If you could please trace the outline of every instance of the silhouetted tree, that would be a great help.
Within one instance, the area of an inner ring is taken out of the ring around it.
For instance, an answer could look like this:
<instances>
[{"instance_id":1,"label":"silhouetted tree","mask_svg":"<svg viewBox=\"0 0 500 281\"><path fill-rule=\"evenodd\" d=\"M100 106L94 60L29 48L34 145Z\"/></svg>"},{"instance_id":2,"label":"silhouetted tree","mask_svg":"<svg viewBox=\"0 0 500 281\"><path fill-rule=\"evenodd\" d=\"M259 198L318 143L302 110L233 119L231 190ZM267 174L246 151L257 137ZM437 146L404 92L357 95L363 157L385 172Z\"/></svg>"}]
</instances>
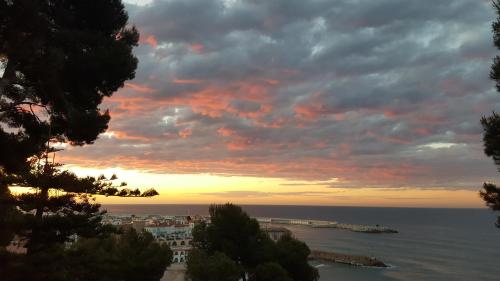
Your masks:
<instances>
[{"instance_id":1,"label":"silhouetted tree","mask_svg":"<svg viewBox=\"0 0 500 281\"><path fill-rule=\"evenodd\" d=\"M192 243L195 248L202 249L206 251L209 250L210 240L209 242L207 227L207 223L203 221L202 222L196 223L194 227L193 226L192 234L193 238Z\"/></svg>"},{"instance_id":2,"label":"silhouetted tree","mask_svg":"<svg viewBox=\"0 0 500 281\"><path fill-rule=\"evenodd\" d=\"M27 245L29 252L44 250L45 248L54 246L52 244L66 242L70 236L77 235L81 237L95 237L106 233L106 227L101 224L101 218L104 212L99 209L100 205L93 202L92 195L118 196L126 197L153 196L158 193L152 189L146 191L141 194L139 190L119 189L126 184L122 184L117 187L113 185L114 174L109 180L102 175L98 178L90 177L79 177L68 171L58 169L58 164L44 163L34 163L30 172L18 177L15 184L30 188L34 191L13 196L15 205L24 212L26 231L23 235L27 241Z\"/></svg>"},{"instance_id":3,"label":"silhouetted tree","mask_svg":"<svg viewBox=\"0 0 500 281\"><path fill-rule=\"evenodd\" d=\"M208 252L211 253L218 251L223 252L238 263L248 267L253 247L251 242L256 240L260 232L259 225L257 221L251 218L243 211L241 207L231 204L224 205L213 205L209 207L209 212L211 220L211 224L207 227L208 245Z\"/></svg>"},{"instance_id":4,"label":"silhouetted tree","mask_svg":"<svg viewBox=\"0 0 500 281\"><path fill-rule=\"evenodd\" d=\"M317 270L308 264L308 257L311 251L305 243L296 239L289 235L283 235L276 243L277 252L276 257L276 262L280 264L289 274L292 279L297 281L302 280L319 280L319 275Z\"/></svg>"},{"instance_id":5,"label":"silhouetted tree","mask_svg":"<svg viewBox=\"0 0 500 281\"><path fill-rule=\"evenodd\" d=\"M499 168L500 172L500 117L497 113L493 112L491 116L481 118L481 121L484 133L483 137L484 151L486 155L493 158L494 162ZM483 189L480 193L480 195L486 203L486 205L495 211L500 211L500 188L491 183L483 183ZM500 1L494 0L492 4L497 16L496 20L492 23L493 41L495 46L500 50ZM500 91L500 56L496 56L491 67L490 78L496 82L497 91ZM500 216L495 224L500 228Z\"/></svg>"},{"instance_id":6,"label":"silhouetted tree","mask_svg":"<svg viewBox=\"0 0 500 281\"><path fill-rule=\"evenodd\" d=\"M214 254L209 256L204 250L198 249L193 249L190 253L187 259L187 269L189 277L192 281L239 281L243 270L238 264L223 253L219 252L215 252Z\"/></svg>"},{"instance_id":7,"label":"silhouetted tree","mask_svg":"<svg viewBox=\"0 0 500 281\"><path fill-rule=\"evenodd\" d=\"M500 187L499 189L496 185L489 183L485 183L484 182L483 187L484 190L480 191L480 195L486 203L486 205L492 209L494 211L500 211ZM497 219L496 225L499 229L500 227L500 215Z\"/></svg>"},{"instance_id":8,"label":"silhouetted tree","mask_svg":"<svg viewBox=\"0 0 500 281\"><path fill-rule=\"evenodd\" d=\"M167 266L171 264L172 253L167 245L155 242L151 234L145 232L137 233L132 229L118 235L113 235L102 238L80 238L77 242L66 248L61 245L54 245L44 251L27 256L15 255L11 254L8 262L4 263L0 254L1 269L0 273L4 273L10 281L64 281L68 280L81 281L114 281L118 280L129 281L157 281L161 279Z\"/></svg>"},{"instance_id":9,"label":"silhouetted tree","mask_svg":"<svg viewBox=\"0 0 500 281\"><path fill-rule=\"evenodd\" d=\"M0 153L0 165L8 172L21 168L27 158L45 150L46 142L51 139L76 145L90 144L106 129L110 118L107 111L102 112L98 107L104 97L109 97L129 79L134 78L137 60L132 53L132 48L137 45L139 35L135 27L127 26L128 17L121 0L38 0L0 0L0 68L4 70L0 80L0 147L10 147Z\"/></svg>"},{"instance_id":10,"label":"silhouetted tree","mask_svg":"<svg viewBox=\"0 0 500 281\"><path fill-rule=\"evenodd\" d=\"M95 190L83 190L91 184L91 179L79 179L65 172L58 172L46 162L43 168L33 167L32 157L40 157L54 151L50 146L51 141L76 145L90 144L106 129L110 118L107 111L103 112L98 108L104 97L109 97L129 79L134 78L137 60L132 53L132 48L137 45L139 35L135 27L127 26L128 17L121 0L38 0L0 0L0 145L3 149L0 155L0 198L5 205L6 210L13 210L14 205L20 203L25 210L31 204L37 212L35 226L40 225L40 217L48 204L79 208L95 213L95 207L83 207L84 201L75 201L71 195L88 193L95 194ZM39 191L34 195L27 195L14 200L9 194L8 185L34 184L29 186ZM137 191L117 191L109 188L101 191L122 196L137 195ZM49 188L70 193L62 197L49 199ZM1 212L0 221L6 223L6 212ZM66 180L63 187L57 180ZM151 196L157 193L152 191L145 194ZM54 212L55 206L49 211Z\"/></svg>"},{"instance_id":11,"label":"silhouetted tree","mask_svg":"<svg viewBox=\"0 0 500 281\"><path fill-rule=\"evenodd\" d=\"M45 272L51 277L44 280L58 280L56 273L62 276L60 280L80 280L65 273L63 265L71 260L64 243L72 236L89 239L93 237L108 239L109 228L101 224L102 212L90 196L98 194L108 196L154 196L159 194L153 189L142 192L125 188L124 184L114 186L115 177L109 178L78 177L71 172L60 169L59 165L49 161L49 154L55 152L52 143L66 143L72 145L92 144L99 134L106 130L110 119L109 113L98 108L104 97L108 97L124 85L125 81L134 77L138 61L132 53L132 48L137 45L139 35L135 27L127 25L128 17L121 0L0 0L0 148L0 204L0 242L5 245L15 233L26 239L29 255L18 255L7 253L1 247L2 270L13 269L7 276L29 272L29 268L33 269L33 275L20 280L31 280ZM9 193L8 187L13 185L31 188L32 192L14 196Z\"/></svg>"},{"instance_id":12,"label":"silhouetted tree","mask_svg":"<svg viewBox=\"0 0 500 281\"><path fill-rule=\"evenodd\" d=\"M158 193L152 189L141 194L139 190L120 189L102 183L106 179L80 178L67 171L60 171L55 164L49 164L48 154L55 151L51 146L51 142L68 143L72 145L91 144L107 127L110 117L107 111L102 112L99 107L104 97L108 97L125 84L123 82L134 77L138 61L132 53L132 48L137 45L139 35L134 26L128 26L128 16L120 0L38 0L0 0L0 147L5 148L0 155L0 199L5 203L6 209L12 211L16 205L26 212L34 211L34 216L26 230L31 236L29 243L31 249L35 249L34 244L52 239L61 242L73 231L80 233L84 217L89 229L96 229L99 213L99 206L88 201L86 194L98 194L118 196L153 196ZM16 198L9 195L8 185L18 185L32 187L36 192L32 194L25 194ZM52 234L45 237L41 233L43 228L54 225ZM7 213L1 212L0 222L6 222ZM45 164L34 163L33 158L45 159ZM51 215L44 218L44 213Z\"/></svg>"},{"instance_id":13,"label":"silhouetted tree","mask_svg":"<svg viewBox=\"0 0 500 281\"><path fill-rule=\"evenodd\" d=\"M276 270L272 276L276 276L277 280L289 280L285 277L297 281L316 281L319 277L317 270L308 264L308 256L310 251L306 244L288 235L283 236L277 243L273 242L268 235L261 230L257 221L251 218L238 206L231 204L212 205L209 209L211 224L200 223L194 227L193 234L193 243L194 247L201 250L202 254L209 257L217 252L222 252L244 269L240 278L246 280L247 276L256 280L266 272ZM197 267L188 267L188 273ZM287 274L283 275L284 270Z\"/></svg>"},{"instance_id":14,"label":"silhouetted tree","mask_svg":"<svg viewBox=\"0 0 500 281\"><path fill-rule=\"evenodd\" d=\"M251 281L294 281L289 276L286 270L277 263L273 262L268 262L270 263L265 263L258 265L253 273L249 279Z\"/></svg>"},{"instance_id":15,"label":"silhouetted tree","mask_svg":"<svg viewBox=\"0 0 500 281\"><path fill-rule=\"evenodd\" d=\"M15 218L20 214L15 208L13 203L14 199L8 191L7 185L5 183L4 186L0 186L0 225L3 227L0 227L0 248L5 246L10 243L14 236L15 231L13 227Z\"/></svg>"},{"instance_id":16,"label":"silhouetted tree","mask_svg":"<svg viewBox=\"0 0 500 281\"><path fill-rule=\"evenodd\" d=\"M73 276L77 276L80 279L68 278L74 280L93 280L100 281L111 280L138 281L157 281L161 279L167 266L171 264L172 258L172 252L166 244L160 244L156 242L151 234L146 232L137 233L135 230L131 229L120 235L115 235L102 239L93 238L80 240L69 248L66 254L70 262L67 263L68 270Z\"/></svg>"}]
</instances>

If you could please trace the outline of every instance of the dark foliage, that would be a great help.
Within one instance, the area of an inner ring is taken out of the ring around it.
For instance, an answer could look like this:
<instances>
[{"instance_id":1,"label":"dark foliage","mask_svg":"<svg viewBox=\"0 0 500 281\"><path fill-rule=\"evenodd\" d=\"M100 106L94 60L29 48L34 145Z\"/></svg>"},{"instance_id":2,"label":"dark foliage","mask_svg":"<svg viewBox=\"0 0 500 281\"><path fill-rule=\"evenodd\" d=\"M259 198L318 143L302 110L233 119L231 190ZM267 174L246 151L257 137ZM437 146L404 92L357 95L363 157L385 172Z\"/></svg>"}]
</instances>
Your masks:
<instances>
[{"instance_id":1,"label":"dark foliage","mask_svg":"<svg viewBox=\"0 0 500 281\"><path fill-rule=\"evenodd\" d=\"M119 189L122 185L115 187L111 179L118 179L114 175L109 179L103 176L97 178L91 177L79 177L69 171L57 169L59 165L45 162L41 164L33 164L30 172L11 178L11 184L32 188L34 192L11 196L10 204L23 212L23 229L17 229L17 233L26 239L29 253L46 250L56 244L66 242L71 236L76 235L80 237L96 237L105 235L109 232L107 227L101 224L101 219L104 212L100 210L100 205L94 202L92 195L147 197L158 193L153 190L148 190L142 193L138 190Z\"/></svg>"},{"instance_id":2,"label":"dark foliage","mask_svg":"<svg viewBox=\"0 0 500 281\"><path fill-rule=\"evenodd\" d=\"M249 279L251 281L294 281L289 276L286 270L277 263L271 262L268 263L260 264L256 267L254 272Z\"/></svg>"},{"instance_id":3,"label":"dark foliage","mask_svg":"<svg viewBox=\"0 0 500 281\"><path fill-rule=\"evenodd\" d=\"M162 277L167 266L171 263L172 257L172 252L166 244L161 245L154 241L152 235L146 232L136 233L133 229L127 231L120 235L115 235L102 239L90 238L79 241L70 248L67 254L71 263L67 266L71 267L71 272L80 278L75 280L95 280L110 281L114 280L133 281L157 281Z\"/></svg>"},{"instance_id":4,"label":"dark foliage","mask_svg":"<svg viewBox=\"0 0 500 281\"><path fill-rule=\"evenodd\" d=\"M16 209L14 204L15 200L9 192L8 188L4 183L3 187L0 181L0 244L0 248L8 245L13 238L16 232L20 231L23 227L23 215Z\"/></svg>"},{"instance_id":5,"label":"dark foliage","mask_svg":"<svg viewBox=\"0 0 500 281\"><path fill-rule=\"evenodd\" d=\"M154 243L151 235L128 232L116 237L114 228L100 224L103 212L93 200L92 195L148 197L159 194L153 189L143 191L125 188L126 184L115 185L116 176L109 178L79 177L49 161L49 155L57 151L50 146L55 142L81 145L93 143L99 134L106 130L110 119L109 111L98 108L104 98L110 96L123 85L125 81L134 77L138 61L131 52L140 37L135 27L128 26L128 17L121 0L0 0L0 148L0 246L8 244L16 234L29 250L27 255L10 253L0 247L0 279L7 276L11 280L159 280L171 258L171 251ZM30 188L32 192L14 196L9 193L8 187L14 185ZM76 238L80 240L69 249L67 242Z\"/></svg>"},{"instance_id":6,"label":"dark foliage","mask_svg":"<svg viewBox=\"0 0 500 281\"><path fill-rule=\"evenodd\" d=\"M198 249L194 249L189 255L187 261L188 274L192 281L239 281L243 271L241 267L226 255L220 252L216 252L212 255L208 255L204 250Z\"/></svg>"},{"instance_id":7,"label":"dark foliage","mask_svg":"<svg viewBox=\"0 0 500 281\"><path fill-rule=\"evenodd\" d=\"M280 280L315 281L319 279L318 271L307 263L310 251L306 244L288 235L283 236L277 243L273 242L268 235L261 230L257 221L251 218L238 206L231 204L212 205L209 210L211 220L210 224L201 223L196 225L193 231L193 244L195 248L199 249L198 256L190 255L188 259L188 273L193 276L197 276L204 280L202 274L207 271L206 264L195 261L206 259L219 252L224 254L244 269L240 277L244 280L248 277L252 280ZM264 275L273 276L278 279L265 279ZM196 266L189 266L189 258Z\"/></svg>"},{"instance_id":8,"label":"dark foliage","mask_svg":"<svg viewBox=\"0 0 500 281\"><path fill-rule=\"evenodd\" d=\"M68 280L79 281L114 281L118 280L129 281L157 281L162 277L166 268L170 263L172 258L172 253L168 246L157 244L149 233L139 233L131 230L119 235L113 235L103 238L97 238L81 239L68 248L56 245L31 255L18 255L4 252L0 252L0 261L3 265L0 272L4 276L9 276L9 280L14 281L28 280L35 281L64 281Z\"/></svg>"},{"instance_id":9,"label":"dark foliage","mask_svg":"<svg viewBox=\"0 0 500 281\"><path fill-rule=\"evenodd\" d=\"M238 206L230 204L224 205L210 205L209 212L211 219L211 224L207 227L208 253L212 253L219 251L224 253L234 260L246 266L249 265L251 253L254 249L252 247L260 231L258 222L254 219L252 219Z\"/></svg>"},{"instance_id":10,"label":"dark foliage","mask_svg":"<svg viewBox=\"0 0 500 281\"><path fill-rule=\"evenodd\" d=\"M500 211L500 187L499 189L496 185L489 183L484 183L483 185L483 189L484 190L480 191L480 195L486 203L486 205L495 211ZM498 217L496 224L496 226L500 228L500 217Z\"/></svg>"},{"instance_id":11,"label":"dark foliage","mask_svg":"<svg viewBox=\"0 0 500 281\"><path fill-rule=\"evenodd\" d=\"M91 144L98 135L106 130L110 117L107 111L103 112L98 108L104 97L109 97L118 89L124 85L124 81L134 77L138 60L132 55L132 48L137 45L139 34L135 28L127 26L128 17L120 0L37 0L0 0L0 67L3 71L0 82L0 147L10 147L0 153L0 166L7 172L18 171L26 166L24 160L45 150L46 142L51 139L76 145Z\"/></svg>"},{"instance_id":12,"label":"dark foliage","mask_svg":"<svg viewBox=\"0 0 500 281\"><path fill-rule=\"evenodd\" d=\"M483 129L483 136L484 152L488 157L492 157L492 158L500 170L500 117L497 113L493 112L491 116L481 118L481 122Z\"/></svg>"},{"instance_id":13,"label":"dark foliage","mask_svg":"<svg viewBox=\"0 0 500 281\"><path fill-rule=\"evenodd\" d=\"M481 122L483 129L483 141L485 154L493 159L500 172L500 117L497 113L493 112L491 116L481 118ZM500 197L499 199L500 189L493 184L489 183L484 183L482 192L480 190L480 195L486 203L486 205L495 211L500 211ZM495 46L500 50L500 1L494 0L492 4L497 16L496 20L492 23L493 41ZM497 90L500 92L500 56L496 56L493 60L490 73L490 78L495 81ZM500 228L500 216L495 225Z\"/></svg>"},{"instance_id":14,"label":"dark foliage","mask_svg":"<svg viewBox=\"0 0 500 281\"><path fill-rule=\"evenodd\" d=\"M307 263L307 259L310 253L308 246L305 243L294 238L289 235L284 235L276 242L276 260L289 274L292 279L297 281L302 280L318 280L319 276L318 271Z\"/></svg>"}]
</instances>

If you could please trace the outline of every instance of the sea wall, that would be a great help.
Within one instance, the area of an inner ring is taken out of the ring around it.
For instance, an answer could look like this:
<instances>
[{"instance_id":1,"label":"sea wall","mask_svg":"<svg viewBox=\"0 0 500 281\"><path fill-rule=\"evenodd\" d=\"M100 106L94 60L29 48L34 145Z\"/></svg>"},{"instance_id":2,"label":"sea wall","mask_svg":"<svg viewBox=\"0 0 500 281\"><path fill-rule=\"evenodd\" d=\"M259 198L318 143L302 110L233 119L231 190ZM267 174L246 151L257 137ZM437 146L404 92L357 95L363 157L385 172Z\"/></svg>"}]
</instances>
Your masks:
<instances>
[{"instance_id":1,"label":"sea wall","mask_svg":"<svg viewBox=\"0 0 500 281\"><path fill-rule=\"evenodd\" d=\"M384 267L388 266L375 258L371 257L356 255L338 253L315 250L312 250L309 256L309 259L314 260L320 260L338 263L340 263L358 266Z\"/></svg>"},{"instance_id":2,"label":"sea wall","mask_svg":"<svg viewBox=\"0 0 500 281\"><path fill-rule=\"evenodd\" d=\"M378 225L372 226L365 225L349 224L339 223L335 221L314 220L300 219L274 218L256 218L260 223L269 224L301 225L316 228L334 228L348 230L355 232L374 233L398 233L398 231L394 229L389 228Z\"/></svg>"}]
</instances>

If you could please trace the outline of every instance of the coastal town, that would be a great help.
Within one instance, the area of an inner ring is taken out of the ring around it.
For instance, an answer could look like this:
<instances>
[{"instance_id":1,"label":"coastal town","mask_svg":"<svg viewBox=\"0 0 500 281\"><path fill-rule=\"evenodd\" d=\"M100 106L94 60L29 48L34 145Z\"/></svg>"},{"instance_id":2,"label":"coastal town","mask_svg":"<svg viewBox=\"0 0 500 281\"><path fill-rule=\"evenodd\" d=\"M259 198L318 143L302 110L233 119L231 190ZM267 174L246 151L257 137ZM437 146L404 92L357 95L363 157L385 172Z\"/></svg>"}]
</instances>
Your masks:
<instances>
[{"instance_id":1,"label":"coastal town","mask_svg":"<svg viewBox=\"0 0 500 281\"><path fill-rule=\"evenodd\" d=\"M210 217L198 215L122 215L114 215L106 214L103 219L103 223L112 225L116 227L125 229L132 228L139 232L145 231L151 233L158 243L165 243L169 246L173 253L172 262L175 268L183 265L174 265L185 263L191 249L193 240L192 233L195 224L202 222L210 223ZM317 228L334 228L356 232L373 233L397 233L397 230L380 226L379 225L373 226L340 223L333 221L279 218L266 218L258 217L257 220L262 227L262 230L267 233L272 240L277 241L284 235L293 233L282 225L293 225ZM332 262L343 263L358 266L363 266L386 267L386 265L372 257L360 256L330 252L317 251L313 251L309 259L322 260Z\"/></svg>"},{"instance_id":2,"label":"coastal town","mask_svg":"<svg viewBox=\"0 0 500 281\"><path fill-rule=\"evenodd\" d=\"M196 222L206 221L207 217L197 216L176 216L144 215L106 215L103 219L103 223L112 225L116 227L125 229L132 228L138 232L146 231L152 234L156 241L160 243L166 243L173 252L172 263L184 263L192 246L192 230Z\"/></svg>"},{"instance_id":3,"label":"coastal town","mask_svg":"<svg viewBox=\"0 0 500 281\"><path fill-rule=\"evenodd\" d=\"M210 217L199 215L160 215L144 214L140 215L132 214L107 214L103 216L102 223L111 225L120 229L133 229L138 232L149 232L157 242L167 244L172 252L172 263L175 268L183 267L189 254L193 247L193 240L192 231L195 225L201 222L210 223ZM277 241L284 235L294 235L285 225L291 225L316 228L332 228L356 232L373 233L399 233L395 229L379 226L380 225L373 226L339 223L335 221L280 218L269 218L259 217L255 219L260 223L262 231L266 232L273 241ZM315 250L310 254L310 259L317 260L348 264L358 266L365 266L384 267L386 265L372 257L354 255L339 253L319 251ZM21 253L26 253L26 249L23 241L18 236L6 247L10 252ZM79 238L75 236L66 243L70 244Z\"/></svg>"},{"instance_id":4,"label":"coastal town","mask_svg":"<svg viewBox=\"0 0 500 281\"><path fill-rule=\"evenodd\" d=\"M163 216L159 215L110 215L108 214L103 217L103 223L112 225L118 228L125 229L133 229L139 232L145 231L150 233L158 243L166 243L171 249L173 254L172 259L172 263L184 263L192 247L192 230L196 223L205 222L210 223L210 218L206 216L194 215L195 216L185 215L167 215ZM263 230L269 235L272 240L277 241L281 236L292 233L286 228L263 224Z\"/></svg>"}]
</instances>

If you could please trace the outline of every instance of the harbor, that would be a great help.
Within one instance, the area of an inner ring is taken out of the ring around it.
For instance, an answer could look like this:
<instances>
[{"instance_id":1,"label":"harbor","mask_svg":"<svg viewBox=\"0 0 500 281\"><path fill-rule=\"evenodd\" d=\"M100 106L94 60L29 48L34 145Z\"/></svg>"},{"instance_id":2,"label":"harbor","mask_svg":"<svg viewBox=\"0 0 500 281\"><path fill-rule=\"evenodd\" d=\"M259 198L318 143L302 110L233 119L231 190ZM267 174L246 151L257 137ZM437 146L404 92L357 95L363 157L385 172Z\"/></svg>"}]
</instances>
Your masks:
<instances>
[{"instance_id":1,"label":"harbor","mask_svg":"<svg viewBox=\"0 0 500 281\"><path fill-rule=\"evenodd\" d=\"M373 233L398 233L398 231L394 229L377 225L373 226L365 225L353 224L349 224L339 223L335 221L317 220L299 219L277 218L264 218L260 217L256 218L260 224L271 224L294 225L299 225L311 227L316 228L334 228L352 231L354 232Z\"/></svg>"}]
</instances>

